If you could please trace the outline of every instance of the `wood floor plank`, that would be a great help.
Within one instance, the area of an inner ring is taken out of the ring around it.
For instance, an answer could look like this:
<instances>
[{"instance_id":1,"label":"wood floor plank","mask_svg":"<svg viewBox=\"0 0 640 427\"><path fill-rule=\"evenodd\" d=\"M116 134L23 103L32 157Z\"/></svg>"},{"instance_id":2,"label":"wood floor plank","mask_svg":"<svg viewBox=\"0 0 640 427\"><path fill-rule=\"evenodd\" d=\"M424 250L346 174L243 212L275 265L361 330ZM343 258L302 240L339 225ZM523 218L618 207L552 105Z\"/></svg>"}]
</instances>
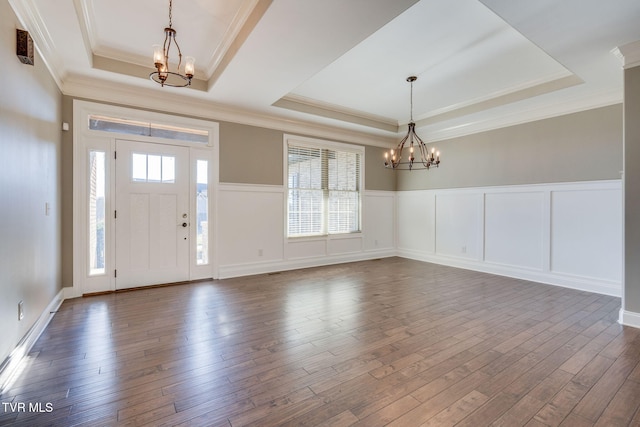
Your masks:
<instances>
[{"instance_id":1,"label":"wood floor plank","mask_svg":"<svg viewBox=\"0 0 640 427\"><path fill-rule=\"evenodd\" d=\"M624 357L618 358L605 373L581 400L575 408L573 412L590 421L596 422L606 407L610 404L611 400L617 392L629 374L635 367L638 364L637 355L636 358Z\"/></svg>"},{"instance_id":2,"label":"wood floor plank","mask_svg":"<svg viewBox=\"0 0 640 427\"><path fill-rule=\"evenodd\" d=\"M525 426L640 426L640 331L617 324L621 300L617 298L399 258L389 258L293 271L195 283L66 300L33 347L23 373L0 396L0 425L35 426L101 426L105 425L194 426L417 426L421 425L469 427L496 425ZM6 409L10 403L51 404L53 411L42 413Z\"/></svg>"},{"instance_id":3,"label":"wood floor plank","mask_svg":"<svg viewBox=\"0 0 640 427\"><path fill-rule=\"evenodd\" d=\"M601 417L599 417L595 425L600 427L621 426L633 425L631 422L635 414L637 413L640 406L640 383L628 379L620 388L605 410Z\"/></svg>"},{"instance_id":4,"label":"wood floor plank","mask_svg":"<svg viewBox=\"0 0 640 427\"><path fill-rule=\"evenodd\" d=\"M424 427L443 427L456 425L469 414L482 405L488 400L488 397L474 390L469 393L448 407L426 422L421 425Z\"/></svg>"}]
</instances>

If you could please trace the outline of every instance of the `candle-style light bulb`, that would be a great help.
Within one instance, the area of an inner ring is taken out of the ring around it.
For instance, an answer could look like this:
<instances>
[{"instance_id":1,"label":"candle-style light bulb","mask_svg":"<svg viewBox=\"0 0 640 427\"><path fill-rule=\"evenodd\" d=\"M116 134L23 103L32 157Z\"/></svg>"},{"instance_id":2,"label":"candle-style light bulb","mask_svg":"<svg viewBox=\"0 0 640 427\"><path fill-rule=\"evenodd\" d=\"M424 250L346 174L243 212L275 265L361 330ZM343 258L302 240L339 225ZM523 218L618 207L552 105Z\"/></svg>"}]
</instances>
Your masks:
<instances>
[{"instance_id":1,"label":"candle-style light bulb","mask_svg":"<svg viewBox=\"0 0 640 427\"><path fill-rule=\"evenodd\" d=\"M153 45L154 52L153 57L156 68L157 68L161 67L159 66L164 63L164 53L162 45L156 44Z\"/></svg>"},{"instance_id":2,"label":"candle-style light bulb","mask_svg":"<svg viewBox=\"0 0 640 427\"><path fill-rule=\"evenodd\" d=\"M190 78L194 76L195 72L195 58L189 56L185 58L185 75Z\"/></svg>"}]
</instances>

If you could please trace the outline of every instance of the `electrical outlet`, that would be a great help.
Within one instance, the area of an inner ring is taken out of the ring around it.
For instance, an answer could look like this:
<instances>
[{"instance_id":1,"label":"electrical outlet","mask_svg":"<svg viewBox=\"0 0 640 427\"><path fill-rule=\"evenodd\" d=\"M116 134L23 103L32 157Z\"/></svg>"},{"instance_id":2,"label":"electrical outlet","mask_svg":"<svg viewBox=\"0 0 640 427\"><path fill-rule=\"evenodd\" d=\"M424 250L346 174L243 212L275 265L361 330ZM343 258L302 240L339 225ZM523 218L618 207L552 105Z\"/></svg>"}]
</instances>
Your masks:
<instances>
[{"instance_id":1,"label":"electrical outlet","mask_svg":"<svg viewBox=\"0 0 640 427\"><path fill-rule=\"evenodd\" d=\"M467 248L466 246L467 245L463 246L462 245L461 252L464 254L468 253L467 252Z\"/></svg>"},{"instance_id":2,"label":"electrical outlet","mask_svg":"<svg viewBox=\"0 0 640 427\"><path fill-rule=\"evenodd\" d=\"M259 257L263 256L263 249L258 249L258 256L261 256Z\"/></svg>"},{"instance_id":3,"label":"electrical outlet","mask_svg":"<svg viewBox=\"0 0 640 427\"><path fill-rule=\"evenodd\" d=\"M20 301L18 304L18 319L19 321L23 319L24 317L24 305L23 301Z\"/></svg>"}]
</instances>

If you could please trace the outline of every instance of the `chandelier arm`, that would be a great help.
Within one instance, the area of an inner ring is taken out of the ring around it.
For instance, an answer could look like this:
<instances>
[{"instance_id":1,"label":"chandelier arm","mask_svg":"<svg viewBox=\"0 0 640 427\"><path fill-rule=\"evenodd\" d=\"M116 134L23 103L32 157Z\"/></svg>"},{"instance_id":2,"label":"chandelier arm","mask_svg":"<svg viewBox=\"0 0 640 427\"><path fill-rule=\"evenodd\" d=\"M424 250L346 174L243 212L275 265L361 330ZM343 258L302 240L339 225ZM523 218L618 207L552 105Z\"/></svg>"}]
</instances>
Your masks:
<instances>
[{"instance_id":1,"label":"chandelier arm","mask_svg":"<svg viewBox=\"0 0 640 427\"><path fill-rule=\"evenodd\" d=\"M421 163L426 166L429 161L428 149L427 149L426 145L422 139L414 131L415 138L417 139L420 150Z\"/></svg>"},{"instance_id":2,"label":"chandelier arm","mask_svg":"<svg viewBox=\"0 0 640 427\"><path fill-rule=\"evenodd\" d=\"M397 157L397 161L392 161L393 166L394 168L401 163L403 149L406 142L409 136L408 132L403 139L398 143L396 150Z\"/></svg>"},{"instance_id":3,"label":"chandelier arm","mask_svg":"<svg viewBox=\"0 0 640 427\"><path fill-rule=\"evenodd\" d=\"M180 73L180 70L182 58L182 53L175 35L175 32L174 35L173 40L178 52L178 56L179 58L177 72Z\"/></svg>"},{"instance_id":4,"label":"chandelier arm","mask_svg":"<svg viewBox=\"0 0 640 427\"><path fill-rule=\"evenodd\" d=\"M163 51L165 63L165 68L168 73L169 70L169 52L171 45L171 39L172 41L171 33L165 30L165 40L163 46Z\"/></svg>"}]
</instances>

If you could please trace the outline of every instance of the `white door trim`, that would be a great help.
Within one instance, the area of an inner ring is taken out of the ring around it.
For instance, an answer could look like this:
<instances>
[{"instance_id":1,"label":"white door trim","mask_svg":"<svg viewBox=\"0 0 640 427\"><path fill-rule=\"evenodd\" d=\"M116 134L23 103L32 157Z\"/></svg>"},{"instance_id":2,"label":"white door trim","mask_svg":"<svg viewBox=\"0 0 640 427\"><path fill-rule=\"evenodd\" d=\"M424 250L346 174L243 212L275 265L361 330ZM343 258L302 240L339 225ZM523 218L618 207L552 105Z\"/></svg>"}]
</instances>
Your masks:
<instances>
[{"instance_id":1,"label":"white door trim","mask_svg":"<svg viewBox=\"0 0 640 427\"><path fill-rule=\"evenodd\" d=\"M113 160L116 137L135 141L188 146L190 153L190 164L193 168L197 159L209 161L209 243L210 251L209 264L205 266L195 266L195 259L190 251L190 280L212 277L218 278L217 209L219 174L219 124L214 122L97 103L79 100L73 100L73 107L73 286L68 295L77 296L89 293L115 290L115 281L113 277L113 267L115 263L114 241L113 198L115 186L115 166ZM101 276L90 276L88 265L88 153L91 149L104 151L107 155L105 204L107 211L105 220L107 248L105 252L106 272ZM147 136L123 134L88 129L89 116L95 114L158 123L182 127L191 127L208 131L208 144L173 140ZM195 183L190 186L190 198L195 199Z\"/></svg>"}]
</instances>

